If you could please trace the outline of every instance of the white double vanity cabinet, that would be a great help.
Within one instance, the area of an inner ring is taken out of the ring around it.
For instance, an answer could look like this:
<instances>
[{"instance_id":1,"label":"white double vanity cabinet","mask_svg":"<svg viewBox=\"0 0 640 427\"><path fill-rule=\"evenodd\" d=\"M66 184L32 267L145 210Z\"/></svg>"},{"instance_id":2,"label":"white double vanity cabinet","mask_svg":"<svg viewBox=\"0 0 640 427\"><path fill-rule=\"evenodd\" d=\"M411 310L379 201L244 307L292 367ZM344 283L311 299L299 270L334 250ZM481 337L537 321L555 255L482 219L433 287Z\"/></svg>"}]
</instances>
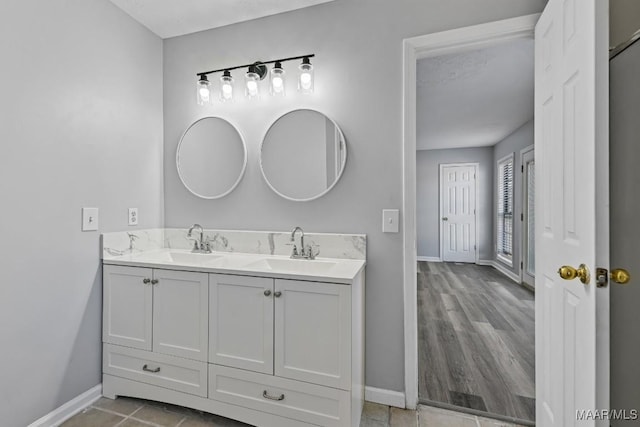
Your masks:
<instances>
[{"instance_id":1,"label":"white double vanity cabinet","mask_svg":"<svg viewBox=\"0 0 640 427\"><path fill-rule=\"evenodd\" d=\"M364 394L364 259L319 258L315 260L293 260L286 256L231 252L193 253L187 249L149 248L138 250L132 247L118 250L107 244L123 240L105 233L103 237L103 393L105 397L131 396L175 404L217 414L258 426L359 426ZM269 233L271 242L285 241L279 234ZM168 241L164 230L151 230L161 234L162 247ZM330 235L318 235L318 240L331 241ZM339 242L353 242L352 238L337 238Z\"/></svg>"}]
</instances>

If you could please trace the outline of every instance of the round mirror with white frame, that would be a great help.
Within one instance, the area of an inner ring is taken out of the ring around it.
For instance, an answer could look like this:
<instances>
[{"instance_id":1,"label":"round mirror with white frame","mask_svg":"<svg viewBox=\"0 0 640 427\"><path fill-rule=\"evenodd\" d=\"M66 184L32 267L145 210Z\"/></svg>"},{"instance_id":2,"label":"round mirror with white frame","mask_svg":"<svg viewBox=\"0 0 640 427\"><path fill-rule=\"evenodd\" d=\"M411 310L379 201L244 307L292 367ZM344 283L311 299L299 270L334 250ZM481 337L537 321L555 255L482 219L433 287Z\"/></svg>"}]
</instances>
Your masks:
<instances>
[{"instance_id":1,"label":"round mirror with white frame","mask_svg":"<svg viewBox=\"0 0 640 427\"><path fill-rule=\"evenodd\" d=\"M267 131L261 145L260 166L265 181L272 190L283 198L294 201L311 201L323 196L336 185L343 173L347 157L347 150L345 138L337 123L318 111L307 109L299 109L287 113L276 120Z\"/></svg>"},{"instance_id":2,"label":"round mirror with white frame","mask_svg":"<svg viewBox=\"0 0 640 427\"><path fill-rule=\"evenodd\" d=\"M177 148L176 163L179 176L185 187L196 196L207 199L216 199L226 196L235 189L243 177L247 163L247 151L245 141L237 128L226 120L219 117L204 117L191 124L183 134Z\"/></svg>"}]
</instances>

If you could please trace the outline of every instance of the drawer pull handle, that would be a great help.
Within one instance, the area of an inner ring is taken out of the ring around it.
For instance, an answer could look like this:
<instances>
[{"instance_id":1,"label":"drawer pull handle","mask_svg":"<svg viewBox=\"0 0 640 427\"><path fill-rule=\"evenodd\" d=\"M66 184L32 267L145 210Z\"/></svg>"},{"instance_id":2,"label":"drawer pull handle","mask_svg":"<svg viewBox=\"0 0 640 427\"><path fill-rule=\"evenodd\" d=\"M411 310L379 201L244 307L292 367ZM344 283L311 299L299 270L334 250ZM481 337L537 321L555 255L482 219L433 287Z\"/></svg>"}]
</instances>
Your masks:
<instances>
[{"instance_id":1,"label":"drawer pull handle","mask_svg":"<svg viewBox=\"0 0 640 427\"><path fill-rule=\"evenodd\" d=\"M267 391L268 390L264 390L263 393L263 397L267 399L277 401L281 401L285 399L285 395L283 394L277 397L270 396Z\"/></svg>"},{"instance_id":2,"label":"drawer pull handle","mask_svg":"<svg viewBox=\"0 0 640 427\"><path fill-rule=\"evenodd\" d=\"M271 290L268 290L268 289L264 291L264 295L267 297L269 297L271 294Z\"/></svg>"},{"instance_id":3,"label":"drawer pull handle","mask_svg":"<svg viewBox=\"0 0 640 427\"><path fill-rule=\"evenodd\" d=\"M151 284L154 285L158 283L160 281L157 279L153 279L152 281L151 279Z\"/></svg>"},{"instance_id":4,"label":"drawer pull handle","mask_svg":"<svg viewBox=\"0 0 640 427\"><path fill-rule=\"evenodd\" d=\"M144 284L149 284L151 281L152 280L148 278L144 278L143 281Z\"/></svg>"},{"instance_id":5,"label":"drawer pull handle","mask_svg":"<svg viewBox=\"0 0 640 427\"><path fill-rule=\"evenodd\" d=\"M283 292L277 291L274 293L275 298L276 297L277 298L281 297L282 293Z\"/></svg>"},{"instance_id":6,"label":"drawer pull handle","mask_svg":"<svg viewBox=\"0 0 640 427\"><path fill-rule=\"evenodd\" d=\"M157 373L160 372L161 368L159 367L158 367L154 369L149 369L147 364L145 364L142 369L145 371L153 373Z\"/></svg>"}]
</instances>

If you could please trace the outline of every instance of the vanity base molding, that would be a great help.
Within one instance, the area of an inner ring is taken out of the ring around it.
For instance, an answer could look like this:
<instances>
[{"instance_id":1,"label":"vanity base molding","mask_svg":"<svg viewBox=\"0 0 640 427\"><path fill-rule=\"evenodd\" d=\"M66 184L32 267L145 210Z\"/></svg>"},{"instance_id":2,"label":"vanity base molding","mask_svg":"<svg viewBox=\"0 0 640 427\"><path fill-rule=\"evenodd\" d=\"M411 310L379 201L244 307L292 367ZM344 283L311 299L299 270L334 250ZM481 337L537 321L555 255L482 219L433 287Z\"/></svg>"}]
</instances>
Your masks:
<instances>
[{"instance_id":1,"label":"vanity base molding","mask_svg":"<svg viewBox=\"0 0 640 427\"><path fill-rule=\"evenodd\" d=\"M151 400L173 404L211 413L261 427L314 427L318 425L306 423L300 421L247 408L176 391L107 374L103 374L103 396L112 399L121 396L131 397Z\"/></svg>"}]
</instances>

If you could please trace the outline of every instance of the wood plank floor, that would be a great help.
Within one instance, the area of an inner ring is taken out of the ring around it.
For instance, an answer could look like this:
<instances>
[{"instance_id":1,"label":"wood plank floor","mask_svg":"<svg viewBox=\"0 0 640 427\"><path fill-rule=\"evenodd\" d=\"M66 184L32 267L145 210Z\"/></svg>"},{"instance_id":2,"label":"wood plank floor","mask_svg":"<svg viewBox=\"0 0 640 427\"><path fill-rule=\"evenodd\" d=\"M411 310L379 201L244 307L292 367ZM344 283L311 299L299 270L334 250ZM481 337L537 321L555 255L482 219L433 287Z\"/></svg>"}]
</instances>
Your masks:
<instances>
[{"instance_id":1,"label":"wood plank floor","mask_svg":"<svg viewBox=\"0 0 640 427\"><path fill-rule=\"evenodd\" d=\"M516 284L493 268L471 264L418 262L419 362L419 399L434 401L530 421L535 421L535 398L534 297L533 293Z\"/></svg>"}]
</instances>

